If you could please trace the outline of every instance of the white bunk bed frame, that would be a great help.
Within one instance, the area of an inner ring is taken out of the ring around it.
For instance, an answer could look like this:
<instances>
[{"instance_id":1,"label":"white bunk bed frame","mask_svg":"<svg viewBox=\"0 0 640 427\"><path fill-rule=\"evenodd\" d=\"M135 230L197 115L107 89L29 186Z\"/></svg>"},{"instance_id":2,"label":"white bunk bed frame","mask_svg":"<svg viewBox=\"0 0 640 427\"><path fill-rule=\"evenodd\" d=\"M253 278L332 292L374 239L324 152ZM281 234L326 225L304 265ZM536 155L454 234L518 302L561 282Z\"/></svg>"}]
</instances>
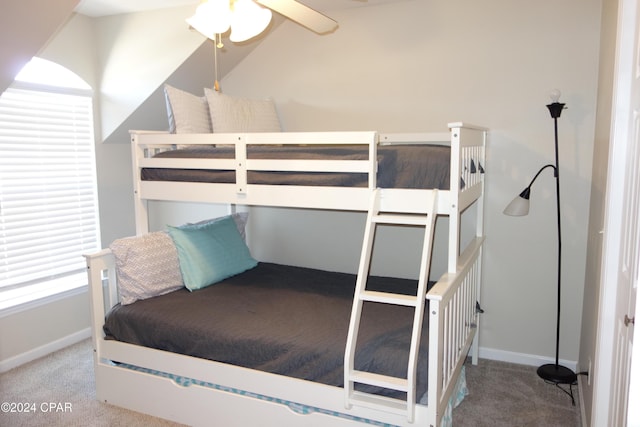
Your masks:
<instances>
[{"instance_id":1,"label":"white bunk bed frame","mask_svg":"<svg viewBox=\"0 0 640 427\"><path fill-rule=\"evenodd\" d=\"M479 320L476 304L480 297L483 232L484 173L472 172L472 160L481 169L486 167L485 152L487 129L462 123L451 123L447 134L378 134L374 132L329 132L172 135L158 132L132 131L136 225L138 235L149 231L147 200L158 200L364 211L370 211L375 192L380 212L427 215L434 209L436 214L449 216L448 270L426 294L429 319L429 364L427 404L410 404L404 412L380 404L364 405L350 403L344 389L106 339L102 329L106 313L118 300L115 259L108 249L86 256L90 283L96 391L99 400L136 411L191 425L246 426L250 425L305 426L348 426L363 423L408 426L439 426L469 351L475 365L478 357L477 329ZM392 189L376 190L376 151L378 144L425 143L451 144L450 190ZM368 160L357 161L289 160L247 160L246 147L250 144L363 144L369 148ZM369 185L365 188L247 184L247 170L341 172L367 173ZM237 183L231 184L141 181L140 170L146 167L236 170ZM216 160L151 158L156 152L170 149L177 144L235 144L236 159ZM477 203L475 237L460 251L460 213ZM175 378L189 379L187 387ZM120 364L145 368L139 371Z\"/></svg>"}]
</instances>

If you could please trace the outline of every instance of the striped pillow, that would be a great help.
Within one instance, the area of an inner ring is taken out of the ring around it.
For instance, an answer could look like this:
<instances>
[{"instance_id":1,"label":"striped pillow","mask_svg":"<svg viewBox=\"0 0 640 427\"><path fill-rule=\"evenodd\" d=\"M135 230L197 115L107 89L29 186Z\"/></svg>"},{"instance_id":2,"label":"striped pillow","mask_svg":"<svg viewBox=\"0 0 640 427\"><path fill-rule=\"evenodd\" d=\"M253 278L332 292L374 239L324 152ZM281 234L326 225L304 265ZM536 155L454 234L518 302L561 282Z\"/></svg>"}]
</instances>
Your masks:
<instances>
[{"instance_id":1,"label":"striped pillow","mask_svg":"<svg viewBox=\"0 0 640 427\"><path fill-rule=\"evenodd\" d=\"M205 87L205 94L208 104L213 133L254 132L281 132L281 127L273 100L269 99L260 100L228 96Z\"/></svg>"},{"instance_id":2,"label":"striped pillow","mask_svg":"<svg viewBox=\"0 0 640 427\"><path fill-rule=\"evenodd\" d=\"M208 105L205 97L199 97L190 93L180 90L169 85L165 85L164 90L165 94L170 133L211 133L212 129L211 125Z\"/></svg>"}]
</instances>

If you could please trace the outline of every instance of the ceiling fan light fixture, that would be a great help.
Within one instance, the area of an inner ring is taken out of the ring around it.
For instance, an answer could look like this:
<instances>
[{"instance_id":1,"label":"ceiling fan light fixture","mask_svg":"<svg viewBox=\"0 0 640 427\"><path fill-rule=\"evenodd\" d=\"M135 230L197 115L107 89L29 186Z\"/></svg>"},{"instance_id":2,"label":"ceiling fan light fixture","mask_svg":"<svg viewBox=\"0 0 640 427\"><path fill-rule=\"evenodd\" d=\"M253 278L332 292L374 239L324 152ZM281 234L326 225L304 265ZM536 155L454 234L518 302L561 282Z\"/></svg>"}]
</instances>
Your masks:
<instances>
[{"instance_id":1,"label":"ceiling fan light fixture","mask_svg":"<svg viewBox=\"0 0 640 427\"><path fill-rule=\"evenodd\" d=\"M215 40L215 35L225 33L230 27L231 19L231 11L229 5L229 0L208 0L198 6L194 15L186 20L190 26L205 36L210 39Z\"/></svg>"},{"instance_id":2,"label":"ceiling fan light fixture","mask_svg":"<svg viewBox=\"0 0 640 427\"><path fill-rule=\"evenodd\" d=\"M231 29L230 38L231 42L244 42L262 33L270 24L273 10L311 30L319 34L325 34L335 31L338 26L337 22L317 11L295 0L205 0L198 6L194 15L186 20L191 27L210 39L215 41Z\"/></svg>"},{"instance_id":3,"label":"ceiling fan light fixture","mask_svg":"<svg viewBox=\"0 0 640 427\"><path fill-rule=\"evenodd\" d=\"M268 26L272 18L272 11L259 5L252 0L235 0L233 3L233 10L231 16L231 29L230 40L233 42L243 42L252 38L263 32Z\"/></svg>"}]
</instances>

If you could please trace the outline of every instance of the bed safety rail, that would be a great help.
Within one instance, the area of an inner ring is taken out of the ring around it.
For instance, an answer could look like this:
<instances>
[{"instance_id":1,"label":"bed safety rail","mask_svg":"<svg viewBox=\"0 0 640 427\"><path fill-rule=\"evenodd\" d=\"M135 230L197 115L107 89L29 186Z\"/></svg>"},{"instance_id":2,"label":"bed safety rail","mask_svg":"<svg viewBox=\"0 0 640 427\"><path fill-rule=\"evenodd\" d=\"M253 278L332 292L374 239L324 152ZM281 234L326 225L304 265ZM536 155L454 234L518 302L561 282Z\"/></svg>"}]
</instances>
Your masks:
<instances>
[{"instance_id":1,"label":"bed safety rail","mask_svg":"<svg viewBox=\"0 0 640 427\"><path fill-rule=\"evenodd\" d=\"M483 236L478 236L469 243L457 264L458 270L454 273L445 273L442 277L427 294L429 309L429 346L430 352L437 348L437 357L429 356L428 405L432 408L437 408L437 414L443 414L447 403L445 396L450 396L465 359L470 350L473 364L477 364L478 358L477 330L479 326L481 310L476 309L480 298Z\"/></svg>"},{"instance_id":2,"label":"bed safety rail","mask_svg":"<svg viewBox=\"0 0 640 427\"><path fill-rule=\"evenodd\" d=\"M188 145L233 145L235 149L235 159L160 159L151 157L159 152L168 150L175 146L175 135L164 133L131 132L134 149L143 150L133 154L138 160L138 168L153 167L188 169L234 170L236 174L235 190L240 196L247 193L247 171L295 172L293 171L315 172L367 173L369 179L368 188L376 188L376 156L378 141L378 133L373 131L355 131L353 132L290 132L256 133L202 134L193 134L189 136ZM275 146L292 145L318 145L363 146L368 148L368 159L362 160L262 159L251 159L247 157L247 147L253 145L271 145ZM139 142L146 140L150 134L153 142L149 144Z\"/></svg>"}]
</instances>

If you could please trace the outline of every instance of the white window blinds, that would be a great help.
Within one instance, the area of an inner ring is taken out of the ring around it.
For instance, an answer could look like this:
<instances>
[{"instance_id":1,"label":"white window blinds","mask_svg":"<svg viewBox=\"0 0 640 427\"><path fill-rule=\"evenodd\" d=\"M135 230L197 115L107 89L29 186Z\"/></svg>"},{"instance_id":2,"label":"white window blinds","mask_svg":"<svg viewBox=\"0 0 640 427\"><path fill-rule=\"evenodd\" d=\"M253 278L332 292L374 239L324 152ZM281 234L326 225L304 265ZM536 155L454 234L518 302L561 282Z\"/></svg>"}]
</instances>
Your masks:
<instances>
[{"instance_id":1,"label":"white window blinds","mask_svg":"<svg viewBox=\"0 0 640 427\"><path fill-rule=\"evenodd\" d=\"M46 281L85 270L82 254L99 250L97 205L93 133L92 97L88 95L24 89L14 87L6 90L0 97L0 290Z\"/></svg>"}]
</instances>

